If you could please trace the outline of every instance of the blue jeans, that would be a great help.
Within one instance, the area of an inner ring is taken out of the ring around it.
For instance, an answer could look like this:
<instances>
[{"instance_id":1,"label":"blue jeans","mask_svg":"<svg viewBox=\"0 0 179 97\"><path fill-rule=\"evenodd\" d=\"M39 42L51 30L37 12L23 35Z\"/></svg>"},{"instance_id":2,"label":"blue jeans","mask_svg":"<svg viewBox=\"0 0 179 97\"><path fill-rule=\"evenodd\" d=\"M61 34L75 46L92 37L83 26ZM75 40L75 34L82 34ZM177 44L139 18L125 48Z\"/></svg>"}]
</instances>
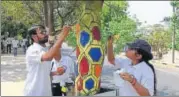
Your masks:
<instances>
[{"instance_id":1,"label":"blue jeans","mask_svg":"<svg viewBox=\"0 0 179 97\"><path fill-rule=\"evenodd\" d=\"M14 53L13 51L15 57L16 55L17 57L17 48L13 48Z\"/></svg>"}]
</instances>

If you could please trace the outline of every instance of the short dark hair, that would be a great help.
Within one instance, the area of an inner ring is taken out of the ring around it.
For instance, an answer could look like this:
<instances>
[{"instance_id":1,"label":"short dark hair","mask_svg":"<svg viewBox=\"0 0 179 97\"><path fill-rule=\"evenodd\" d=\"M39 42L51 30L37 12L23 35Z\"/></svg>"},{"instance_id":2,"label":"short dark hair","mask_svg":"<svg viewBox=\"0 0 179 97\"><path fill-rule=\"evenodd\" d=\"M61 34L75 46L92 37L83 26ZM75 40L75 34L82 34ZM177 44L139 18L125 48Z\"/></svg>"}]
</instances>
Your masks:
<instances>
[{"instance_id":1,"label":"short dark hair","mask_svg":"<svg viewBox=\"0 0 179 97\"><path fill-rule=\"evenodd\" d=\"M36 32L36 30L37 28L44 29L46 28L42 25L33 25L32 27L28 29L28 34L32 41L35 41L32 39L32 35L38 34Z\"/></svg>"}]
</instances>

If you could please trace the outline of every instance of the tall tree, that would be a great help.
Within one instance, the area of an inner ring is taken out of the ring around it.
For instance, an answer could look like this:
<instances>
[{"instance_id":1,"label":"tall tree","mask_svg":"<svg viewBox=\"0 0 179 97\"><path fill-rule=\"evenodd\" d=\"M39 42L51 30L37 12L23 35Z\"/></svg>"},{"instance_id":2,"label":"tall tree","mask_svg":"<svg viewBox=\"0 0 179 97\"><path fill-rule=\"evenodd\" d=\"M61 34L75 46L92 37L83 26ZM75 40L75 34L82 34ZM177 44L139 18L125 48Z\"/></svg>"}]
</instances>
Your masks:
<instances>
[{"instance_id":1,"label":"tall tree","mask_svg":"<svg viewBox=\"0 0 179 97\"><path fill-rule=\"evenodd\" d=\"M136 31L137 25L136 26L136 21L129 17L127 11L128 6L128 2L126 1L104 1L104 4L102 12L102 21L101 19L102 25L101 29L102 31L102 40L103 44L105 44L108 36L111 35L118 35L120 36L120 40L116 39L115 45L116 43L115 51L117 54L120 50L121 52L123 48L126 43L126 42L131 41L135 39L134 35Z\"/></svg>"},{"instance_id":2,"label":"tall tree","mask_svg":"<svg viewBox=\"0 0 179 97\"><path fill-rule=\"evenodd\" d=\"M152 47L152 49L157 58L160 58L158 59L162 58L163 54L164 54L168 51L169 45L171 42L171 34L168 29L165 29L163 25L159 24L156 24L151 26L149 31L147 32L149 33L144 35L146 36L145 39L148 40Z\"/></svg>"},{"instance_id":3,"label":"tall tree","mask_svg":"<svg viewBox=\"0 0 179 97\"><path fill-rule=\"evenodd\" d=\"M176 29L177 25L178 23L179 25L179 23L176 22L179 21L179 18L177 17L178 15L179 16L178 14L177 16L177 12L176 11L179 7L179 2L177 1L171 1L171 5L173 8L173 13L172 22L173 26L172 24L173 29L172 40L172 63L175 63L175 52L176 46L175 48L176 38L176 33L177 27Z\"/></svg>"},{"instance_id":4,"label":"tall tree","mask_svg":"<svg viewBox=\"0 0 179 97\"><path fill-rule=\"evenodd\" d=\"M83 96L93 95L99 92L100 88L100 81L101 77L102 67L104 56L104 48L102 47L101 40L101 33L100 29L101 23L100 14L102 9L103 1L101 0L97 0L99 1L83 1L82 12L82 14L77 25L76 26L77 47L78 67L78 73L77 77L75 81L75 86L77 95L85 95Z\"/></svg>"},{"instance_id":5,"label":"tall tree","mask_svg":"<svg viewBox=\"0 0 179 97\"><path fill-rule=\"evenodd\" d=\"M48 5L46 0L43 0L43 6L44 10L43 8L44 12L44 23L45 27L48 27Z\"/></svg>"},{"instance_id":6,"label":"tall tree","mask_svg":"<svg viewBox=\"0 0 179 97\"><path fill-rule=\"evenodd\" d=\"M179 1L175 0L173 1L170 2L170 3L173 9L173 15L170 17L165 17L163 21L168 24L170 25L170 29L172 29L172 34L173 32L172 37L172 41L171 46L172 44L171 48L172 46L172 63L174 63L175 55L175 50L179 50L179 44L177 44L179 41Z\"/></svg>"},{"instance_id":7,"label":"tall tree","mask_svg":"<svg viewBox=\"0 0 179 97\"><path fill-rule=\"evenodd\" d=\"M53 1L46 1L48 2L47 6L48 4L48 13L47 11L48 15L48 19L47 17L48 21L48 25L49 31L51 33L49 33L52 37L53 35L55 30L54 25L54 16L53 18L54 14L53 15L54 10Z\"/></svg>"}]
</instances>

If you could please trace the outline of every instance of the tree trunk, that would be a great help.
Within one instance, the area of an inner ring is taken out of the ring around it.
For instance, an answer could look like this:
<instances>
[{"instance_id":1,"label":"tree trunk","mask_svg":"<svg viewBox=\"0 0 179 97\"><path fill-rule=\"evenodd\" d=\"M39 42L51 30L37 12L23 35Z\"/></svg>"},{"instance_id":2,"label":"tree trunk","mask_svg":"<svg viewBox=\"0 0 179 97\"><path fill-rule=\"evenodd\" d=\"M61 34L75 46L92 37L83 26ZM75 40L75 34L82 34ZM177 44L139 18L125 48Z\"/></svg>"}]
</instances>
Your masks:
<instances>
[{"instance_id":1,"label":"tree trunk","mask_svg":"<svg viewBox=\"0 0 179 97\"><path fill-rule=\"evenodd\" d=\"M53 21L54 23L53 12L53 1L47 1L48 3L48 21L49 35L52 36L53 36L54 32L55 31Z\"/></svg>"},{"instance_id":2,"label":"tree trunk","mask_svg":"<svg viewBox=\"0 0 179 97\"><path fill-rule=\"evenodd\" d=\"M48 8L47 1L45 0L43 0L44 12L44 23L45 27L48 27Z\"/></svg>"},{"instance_id":3,"label":"tree trunk","mask_svg":"<svg viewBox=\"0 0 179 97\"><path fill-rule=\"evenodd\" d=\"M83 9L83 13L77 25L76 26L77 47L77 54L76 52L78 59L78 75L75 81L75 85L76 95L82 96L81 95L87 96L88 95L93 95L97 93L100 89L100 82L102 67L103 62L104 58L104 48L103 48L101 43L100 28L100 13L102 8L103 2L102 0L101 1L97 0L98 1L83 1L84 3Z\"/></svg>"}]
</instances>

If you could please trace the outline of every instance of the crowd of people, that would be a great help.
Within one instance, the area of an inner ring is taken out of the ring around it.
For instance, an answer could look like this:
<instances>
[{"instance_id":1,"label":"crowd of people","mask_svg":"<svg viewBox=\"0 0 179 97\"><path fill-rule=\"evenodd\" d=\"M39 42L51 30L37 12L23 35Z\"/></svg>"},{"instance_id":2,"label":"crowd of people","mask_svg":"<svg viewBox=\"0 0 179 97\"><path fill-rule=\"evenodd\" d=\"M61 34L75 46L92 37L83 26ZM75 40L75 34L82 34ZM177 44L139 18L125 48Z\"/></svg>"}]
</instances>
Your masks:
<instances>
[{"instance_id":1,"label":"crowd of people","mask_svg":"<svg viewBox=\"0 0 179 97\"><path fill-rule=\"evenodd\" d=\"M1 53L4 54L12 54L12 52L14 56L17 56L17 51L19 48L23 48L23 53L25 54L27 48L28 40L25 38L21 40L18 40L17 37L6 37L8 38L3 38L1 41Z\"/></svg>"}]
</instances>

